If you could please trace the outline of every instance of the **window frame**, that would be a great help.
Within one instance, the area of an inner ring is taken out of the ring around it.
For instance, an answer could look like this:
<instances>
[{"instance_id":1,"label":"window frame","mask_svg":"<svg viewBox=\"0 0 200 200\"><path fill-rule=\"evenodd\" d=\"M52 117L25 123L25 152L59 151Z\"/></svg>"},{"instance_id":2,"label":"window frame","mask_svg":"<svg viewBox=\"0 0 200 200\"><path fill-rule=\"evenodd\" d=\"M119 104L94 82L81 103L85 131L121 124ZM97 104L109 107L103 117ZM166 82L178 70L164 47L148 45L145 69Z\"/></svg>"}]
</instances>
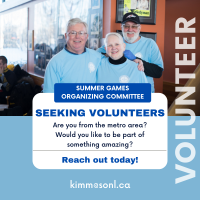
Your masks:
<instances>
[{"instance_id":1,"label":"window frame","mask_svg":"<svg viewBox=\"0 0 200 200\"><path fill-rule=\"evenodd\" d=\"M15 1L11 0L9 1L3 2L0 7L0 13L8 10L18 6L29 2L33 1L35 0L13 0Z\"/></svg>"}]
</instances>

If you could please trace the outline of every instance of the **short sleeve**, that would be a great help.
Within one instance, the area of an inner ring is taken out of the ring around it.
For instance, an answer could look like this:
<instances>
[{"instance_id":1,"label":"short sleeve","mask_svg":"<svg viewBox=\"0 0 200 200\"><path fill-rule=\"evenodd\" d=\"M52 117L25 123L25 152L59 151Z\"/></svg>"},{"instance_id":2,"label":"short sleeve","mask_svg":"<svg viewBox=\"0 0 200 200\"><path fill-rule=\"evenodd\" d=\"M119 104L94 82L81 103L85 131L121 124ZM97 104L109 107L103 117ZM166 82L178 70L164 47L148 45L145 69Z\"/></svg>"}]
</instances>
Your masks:
<instances>
[{"instance_id":1,"label":"short sleeve","mask_svg":"<svg viewBox=\"0 0 200 200\"><path fill-rule=\"evenodd\" d=\"M152 40L151 43L151 52L150 63L156 64L157 65L162 68L164 68L163 63L162 57L159 49L155 41Z\"/></svg>"},{"instance_id":2,"label":"short sleeve","mask_svg":"<svg viewBox=\"0 0 200 200\"><path fill-rule=\"evenodd\" d=\"M43 92L46 93L54 93L54 85L55 83L59 83L60 81L59 73L57 72L56 67L56 63L51 60L48 64L45 72L44 83L44 88Z\"/></svg>"}]
</instances>

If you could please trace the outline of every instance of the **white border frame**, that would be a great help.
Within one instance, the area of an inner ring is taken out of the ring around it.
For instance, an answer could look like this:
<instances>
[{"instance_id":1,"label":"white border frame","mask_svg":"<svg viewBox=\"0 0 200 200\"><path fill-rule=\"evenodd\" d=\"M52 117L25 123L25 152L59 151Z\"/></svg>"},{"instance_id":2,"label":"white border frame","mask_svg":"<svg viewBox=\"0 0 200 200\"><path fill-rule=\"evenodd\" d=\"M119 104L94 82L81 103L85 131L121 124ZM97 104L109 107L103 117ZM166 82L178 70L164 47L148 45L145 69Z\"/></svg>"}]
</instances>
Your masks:
<instances>
[{"instance_id":1,"label":"white border frame","mask_svg":"<svg viewBox=\"0 0 200 200\"><path fill-rule=\"evenodd\" d=\"M99 33L99 13L93 13L95 14L91 14L91 20L90 25L91 29L90 27L91 35L93 35L97 34L98 36ZM94 32L93 30L92 32L92 24L93 20L96 15L98 15L98 30Z\"/></svg>"},{"instance_id":2,"label":"white border frame","mask_svg":"<svg viewBox=\"0 0 200 200\"><path fill-rule=\"evenodd\" d=\"M97 49L93 49L96 50L99 48L99 38L91 38L89 42L89 46L90 50L92 46L91 44L95 41L97 41Z\"/></svg>"}]
</instances>

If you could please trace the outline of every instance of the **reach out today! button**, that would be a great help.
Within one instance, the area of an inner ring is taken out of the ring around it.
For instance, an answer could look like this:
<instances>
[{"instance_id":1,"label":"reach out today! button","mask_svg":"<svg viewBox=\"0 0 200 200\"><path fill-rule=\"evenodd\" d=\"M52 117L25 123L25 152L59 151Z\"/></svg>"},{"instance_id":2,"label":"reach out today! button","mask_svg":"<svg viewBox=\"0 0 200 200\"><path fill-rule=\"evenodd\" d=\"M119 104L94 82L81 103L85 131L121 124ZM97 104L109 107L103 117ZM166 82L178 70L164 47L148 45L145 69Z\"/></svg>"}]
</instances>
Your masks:
<instances>
[{"instance_id":1,"label":"reach out today! button","mask_svg":"<svg viewBox=\"0 0 200 200\"><path fill-rule=\"evenodd\" d=\"M93 163L109 163L107 162L116 163L128 163L132 165L135 163L138 163L138 157L132 158L124 158L126 157L119 158L115 158L111 157L109 161L107 157L103 157L105 158L93 158ZM62 163L90 163L90 158L87 157L83 158L74 158L62 157Z\"/></svg>"}]
</instances>

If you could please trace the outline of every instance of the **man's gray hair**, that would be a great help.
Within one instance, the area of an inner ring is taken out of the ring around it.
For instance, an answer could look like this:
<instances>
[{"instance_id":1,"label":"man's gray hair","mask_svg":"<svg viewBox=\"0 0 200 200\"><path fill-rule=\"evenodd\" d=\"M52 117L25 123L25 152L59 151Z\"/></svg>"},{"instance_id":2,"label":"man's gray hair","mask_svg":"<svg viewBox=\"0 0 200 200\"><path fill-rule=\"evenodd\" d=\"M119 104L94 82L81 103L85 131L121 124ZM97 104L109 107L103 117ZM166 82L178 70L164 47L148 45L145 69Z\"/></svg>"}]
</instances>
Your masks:
<instances>
[{"instance_id":1,"label":"man's gray hair","mask_svg":"<svg viewBox=\"0 0 200 200\"><path fill-rule=\"evenodd\" d=\"M83 21L79 18L73 18L69 20L67 24L67 31L65 32L68 32L69 27L77 24L83 24L85 26L87 33L88 31L88 27L87 23Z\"/></svg>"},{"instance_id":2,"label":"man's gray hair","mask_svg":"<svg viewBox=\"0 0 200 200\"><path fill-rule=\"evenodd\" d=\"M105 38L105 43L104 41L105 45L106 46L107 46L107 42L108 38L109 37L113 35L118 37L120 41L120 43L122 43L123 45L124 42L122 37L119 33L113 32L109 33L108 33Z\"/></svg>"}]
</instances>

